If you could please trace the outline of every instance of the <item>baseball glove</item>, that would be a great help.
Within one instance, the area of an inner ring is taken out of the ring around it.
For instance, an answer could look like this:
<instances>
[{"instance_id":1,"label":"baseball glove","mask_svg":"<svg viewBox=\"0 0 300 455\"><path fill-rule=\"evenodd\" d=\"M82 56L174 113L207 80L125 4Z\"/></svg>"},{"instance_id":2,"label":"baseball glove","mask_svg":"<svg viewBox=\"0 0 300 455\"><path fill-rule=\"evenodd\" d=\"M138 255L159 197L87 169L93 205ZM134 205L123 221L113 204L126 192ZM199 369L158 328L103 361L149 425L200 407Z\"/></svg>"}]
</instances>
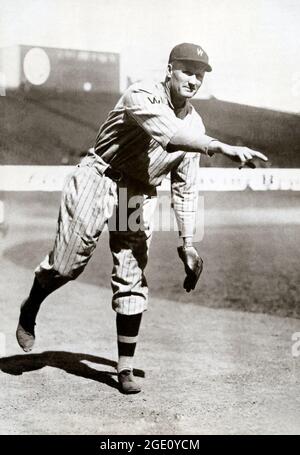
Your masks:
<instances>
[{"instance_id":1,"label":"baseball glove","mask_svg":"<svg viewBox=\"0 0 300 455\"><path fill-rule=\"evenodd\" d=\"M200 257L195 247L191 246L181 246L177 248L178 254L183 263L185 268L186 275L183 286L187 293L194 289L197 283L203 268L203 261Z\"/></svg>"}]
</instances>

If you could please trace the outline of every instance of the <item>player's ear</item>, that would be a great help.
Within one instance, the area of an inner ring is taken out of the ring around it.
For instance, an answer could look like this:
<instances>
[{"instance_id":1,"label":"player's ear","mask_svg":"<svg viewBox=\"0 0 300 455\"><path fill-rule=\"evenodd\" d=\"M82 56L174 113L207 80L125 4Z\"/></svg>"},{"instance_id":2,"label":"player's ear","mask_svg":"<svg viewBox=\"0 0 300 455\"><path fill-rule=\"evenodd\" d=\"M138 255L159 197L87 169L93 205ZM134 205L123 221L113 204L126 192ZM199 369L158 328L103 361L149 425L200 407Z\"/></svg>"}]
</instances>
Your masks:
<instances>
[{"instance_id":1,"label":"player's ear","mask_svg":"<svg viewBox=\"0 0 300 455\"><path fill-rule=\"evenodd\" d=\"M172 74L172 70L173 68L171 63L170 62L167 66L167 68L166 75L168 79L170 79Z\"/></svg>"}]
</instances>

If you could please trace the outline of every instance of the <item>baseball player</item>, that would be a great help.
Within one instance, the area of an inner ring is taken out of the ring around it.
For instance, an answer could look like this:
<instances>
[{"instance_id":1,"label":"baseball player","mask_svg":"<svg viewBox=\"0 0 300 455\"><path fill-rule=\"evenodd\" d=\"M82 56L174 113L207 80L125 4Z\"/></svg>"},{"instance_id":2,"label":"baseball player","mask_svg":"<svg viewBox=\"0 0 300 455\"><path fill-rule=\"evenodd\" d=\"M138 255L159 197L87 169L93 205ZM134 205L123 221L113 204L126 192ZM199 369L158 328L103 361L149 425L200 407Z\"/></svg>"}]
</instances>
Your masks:
<instances>
[{"instance_id":1,"label":"baseball player","mask_svg":"<svg viewBox=\"0 0 300 455\"><path fill-rule=\"evenodd\" d=\"M35 270L35 278L29 295L22 305L16 335L19 344L25 352L32 350L35 339L35 322L41 303L52 292L69 281L76 279L85 267L92 255L105 224L109 227L109 243L113 259L113 268L111 278L112 294L112 306L116 313L116 320L118 351L118 379L121 393L138 393L141 389L133 375L133 361L142 315L148 304L148 287L144 273L153 229L152 221L156 200L156 188L170 172L171 178L172 203L179 229L179 240L178 253L185 269L184 287L188 293L194 289L202 270L202 261L193 245L193 236L197 203L197 176L200 154L210 155L221 153L244 164L253 158L267 159L265 155L247 148L228 145L206 135L202 120L189 101L201 86L205 73L212 71L207 54L198 44L183 43L174 47L170 54L165 81L159 83L146 81L133 84L125 92L100 128L94 147L80 163L68 178L63 190L54 245L52 250ZM131 223L133 214L135 223Z\"/></svg>"}]
</instances>

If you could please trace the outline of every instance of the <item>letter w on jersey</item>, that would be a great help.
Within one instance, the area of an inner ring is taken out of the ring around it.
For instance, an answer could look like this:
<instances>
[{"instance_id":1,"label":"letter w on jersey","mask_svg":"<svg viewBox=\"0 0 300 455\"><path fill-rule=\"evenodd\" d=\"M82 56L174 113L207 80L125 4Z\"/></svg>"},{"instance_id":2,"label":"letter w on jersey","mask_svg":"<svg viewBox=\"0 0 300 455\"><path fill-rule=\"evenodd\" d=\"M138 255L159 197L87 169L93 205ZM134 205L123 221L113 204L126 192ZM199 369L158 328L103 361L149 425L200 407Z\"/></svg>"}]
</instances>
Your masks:
<instances>
[{"instance_id":1,"label":"letter w on jersey","mask_svg":"<svg viewBox=\"0 0 300 455\"><path fill-rule=\"evenodd\" d=\"M153 98L148 97L149 101L153 104L157 103L157 104L161 103L161 99L158 98L154 96Z\"/></svg>"}]
</instances>

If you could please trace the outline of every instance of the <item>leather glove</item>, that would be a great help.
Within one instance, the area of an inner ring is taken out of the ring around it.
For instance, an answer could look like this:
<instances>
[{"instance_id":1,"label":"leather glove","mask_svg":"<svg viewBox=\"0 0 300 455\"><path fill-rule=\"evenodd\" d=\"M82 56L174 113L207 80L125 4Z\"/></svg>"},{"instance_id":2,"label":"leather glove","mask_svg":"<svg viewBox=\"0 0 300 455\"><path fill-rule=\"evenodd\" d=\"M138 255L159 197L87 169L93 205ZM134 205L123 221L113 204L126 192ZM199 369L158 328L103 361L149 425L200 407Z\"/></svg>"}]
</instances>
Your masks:
<instances>
[{"instance_id":1,"label":"leather glove","mask_svg":"<svg viewBox=\"0 0 300 455\"><path fill-rule=\"evenodd\" d=\"M203 261L199 255L195 247L193 246L181 246L177 248L178 254L183 263L185 268L186 275L183 286L187 293L194 289L197 283L203 268Z\"/></svg>"}]
</instances>

